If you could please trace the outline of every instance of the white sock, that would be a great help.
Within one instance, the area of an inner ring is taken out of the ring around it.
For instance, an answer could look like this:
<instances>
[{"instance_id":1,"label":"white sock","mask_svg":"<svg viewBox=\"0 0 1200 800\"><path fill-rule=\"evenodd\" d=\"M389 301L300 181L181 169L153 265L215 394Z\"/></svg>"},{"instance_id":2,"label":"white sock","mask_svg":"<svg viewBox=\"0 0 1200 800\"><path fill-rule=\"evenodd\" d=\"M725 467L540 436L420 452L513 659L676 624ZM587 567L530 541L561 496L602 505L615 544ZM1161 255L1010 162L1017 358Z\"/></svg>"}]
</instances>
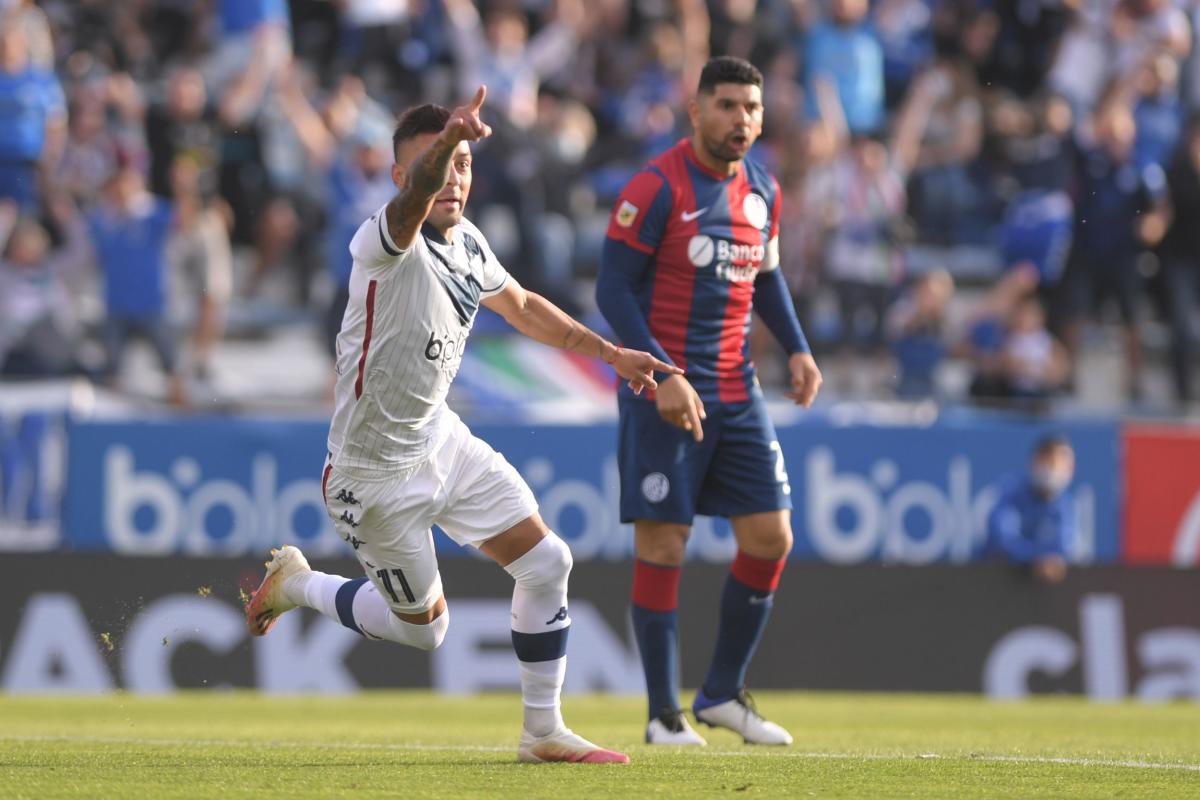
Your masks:
<instances>
[{"instance_id":1,"label":"white sock","mask_svg":"<svg viewBox=\"0 0 1200 800\"><path fill-rule=\"evenodd\" d=\"M286 598L295 605L309 607L337 621L335 602L337 590L349 580L339 575L331 575L316 571L301 571L285 580L282 586L282 590Z\"/></svg>"},{"instance_id":2,"label":"white sock","mask_svg":"<svg viewBox=\"0 0 1200 800\"><path fill-rule=\"evenodd\" d=\"M398 618L374 585L368 582L358 590L353 601L352 612L356 625L370 637L394 642L426 650L432 650L441 644L449 625L449 609L445 609L442 614L427 624L408 623Z\"/></svg>"},{"instance_id":3,"label":"white sock","mask_svg":"<svg viewBox=\"0 0 1200 800\"><path fill-rule=\"evenodd\" d=\"M511 620L514 648L518 657L524 706L524 727L534 736L544 736L563 726L560 705L560 696L566 668L565 646L570 623L567 611L567 584L572 561L569 549L559 537L551 533L523 555L505 567L515 580Z\"/></svg>"},{"instance_id":4,"label":"white sock","mask_svg":"<svg viewBox=\"0 0 1200 800\"><path fill-rule=\"evenodd\" d=\"M566 669L566 656L549 661L531 662L519 661L520 674L524 707L524 729L536 736L545 736L564 726L561 712L560 695Z\"/></svg>"},{"instance_id":5,"label":"white sock","mask_svg":"<svg viewBox=\"0 0 1200 800\"><path fill-rule=\"evenodd\" d=\"M354 594L351 609L355 625L370 638L391 641L429 651L439 646L444 637L449 624L448 610L426 625L408 623L398 618L373 584L368 581L361 584ZM344 577L313 571L304 571L288 578L281 587L286 597L295 604L311 608L336 622L345 624L337 612L336 600L339 590L350 581Z\"/></svg>"}]
</instances>

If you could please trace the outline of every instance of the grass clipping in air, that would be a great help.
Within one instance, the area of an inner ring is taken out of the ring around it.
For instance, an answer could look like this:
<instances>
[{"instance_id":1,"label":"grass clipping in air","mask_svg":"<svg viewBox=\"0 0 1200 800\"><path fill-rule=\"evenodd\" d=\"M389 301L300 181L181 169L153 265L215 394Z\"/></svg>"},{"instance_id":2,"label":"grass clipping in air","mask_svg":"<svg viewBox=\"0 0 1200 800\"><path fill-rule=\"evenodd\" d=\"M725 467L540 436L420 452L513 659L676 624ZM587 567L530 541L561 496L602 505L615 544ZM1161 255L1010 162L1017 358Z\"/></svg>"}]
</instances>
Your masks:
<instances>
[{"instance_id":1,"label":"grass clipping in air","mask_svg":"<svg viewBox=\"0 0 1200 800\"><path fill-rule=\"evenodd\" d=\"M467 798L589 798L694 797L983 798L1043 797L1200 798L1200 754L1196 707L1189 705L1090 704L1073 698L999 704L969 697L775 693L757 693L760 710L792 731L796 744L787 748L748 747L730 732L698 728L710 743L706 749L652 748L643 744L644 700L632 697L567 697L564 708L567 721L579 734L632 755L630 766L521 765L514 758L520 723L520 698L509 693L447 699L427 692L366 692L340 697L271 697L249 692L192 692L165 697L0 697L0 797L306 798L343 797Z\"/></svg>"}]
</instances>

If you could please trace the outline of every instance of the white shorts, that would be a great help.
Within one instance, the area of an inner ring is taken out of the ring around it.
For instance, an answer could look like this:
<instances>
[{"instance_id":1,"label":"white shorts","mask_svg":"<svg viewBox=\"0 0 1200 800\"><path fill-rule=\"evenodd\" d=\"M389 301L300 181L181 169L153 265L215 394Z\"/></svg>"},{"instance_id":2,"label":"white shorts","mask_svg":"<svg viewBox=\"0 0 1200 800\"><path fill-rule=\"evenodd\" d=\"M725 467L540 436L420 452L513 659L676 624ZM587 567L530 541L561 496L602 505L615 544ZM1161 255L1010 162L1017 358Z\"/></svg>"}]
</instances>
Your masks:
<instances>
[{"instance_id":1,"label":"white shorts","mask_svg":"<svg viewBox=\"0 0 1200 800\"><path fill-rule=\"evenodd\" d=\"M338 534L350 544L368 576L393 609L401 613L419 613L430 609L443 593L430 526L437 524L455 543L477 547L537 512L537 501L521 476L504 458L454 417L444 438L427 460L403 473L376 478L359 472L345 473L327 463L322 479L325 504Z\"/></svg>"}]
</instances>

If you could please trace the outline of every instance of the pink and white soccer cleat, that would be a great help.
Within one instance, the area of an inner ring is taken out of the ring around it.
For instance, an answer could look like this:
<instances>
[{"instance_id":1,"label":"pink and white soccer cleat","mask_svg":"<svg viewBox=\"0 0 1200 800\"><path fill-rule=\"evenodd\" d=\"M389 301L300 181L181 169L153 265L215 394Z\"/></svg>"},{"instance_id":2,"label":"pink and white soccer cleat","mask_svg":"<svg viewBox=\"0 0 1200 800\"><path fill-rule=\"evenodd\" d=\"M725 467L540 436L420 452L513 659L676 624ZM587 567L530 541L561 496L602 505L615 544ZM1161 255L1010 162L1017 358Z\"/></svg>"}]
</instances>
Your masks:
<instances>
[{"instance_id":1,"label":"pink and white soccer cleat","mask_svg":"<svg viewBox=\"0 0 1200 800\"><path fill-rule=\"evenodd\" d=\"M630 759L627 755L599 747L574 733L565 726L547 735L540 737L535 737L527 731L523 731L518 750L518 760L527 763L558 762L581 763L601 763L628 764Z\"/></svg>"},{"instance_id":2,"label":"pink and white soccer cleat","mask_svg":"<svg viewBox=\"0 0 1200 800\"><path fill-rule=\"evenodd\" d=\"M286 545L277 550L272 550L272 560L265 564L267 571L262 583L252 595L246 607L247 626L251 635L262 636L268 632L281 614L296 607L286 596L282 588L285 579L304 571L312 571L301 550L293 546Z\"/></svg>"}]
</instances>

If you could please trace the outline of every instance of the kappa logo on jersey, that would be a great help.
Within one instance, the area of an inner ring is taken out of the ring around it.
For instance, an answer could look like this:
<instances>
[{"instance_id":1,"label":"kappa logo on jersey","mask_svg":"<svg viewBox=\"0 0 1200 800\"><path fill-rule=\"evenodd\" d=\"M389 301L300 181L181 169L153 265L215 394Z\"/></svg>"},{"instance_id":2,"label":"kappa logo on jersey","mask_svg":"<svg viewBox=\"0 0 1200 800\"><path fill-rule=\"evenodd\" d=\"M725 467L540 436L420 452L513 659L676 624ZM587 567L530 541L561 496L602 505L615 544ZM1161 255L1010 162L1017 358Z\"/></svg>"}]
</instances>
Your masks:
<instances>
[{"instance_id":1,"label":"kappa logo on jersey","mask_svg":"<svg viewBox=\"0 0 1200 800\"><path fill-rule=\"evenodd\" d=\"M360 501L354 495L353 491L342 489L337 494L334 499L335 501L349 505L361 505Z\"/></svg>"},{"instance_id":2,"label":"kappa logo on jersey","mask_svg":"<svg viewBox=\"0 0 1200 800\"><path fill-rule=\"evenodd\" d=\"M567 621L568 617L568 610L566 606L562 606L558 611L553 618L546 622L545 625L551 625L557 622Z\"/></svg>"},{"instance_id":3,"label":"kappa logo on jersey","mask_svg":"<svg viewBox=\"0 0 1200 800\"><path fill-rule=\"evenodd\" d=\"M639 209L627 200L622 202L615 215L615 221L617 225L624 228L628 228L633 224L637 217Z\"/></svg>"},{"instance_id":4,"label":"kappa logo on jersey","mask_svg":"<svg viewBox=\"0 0 1200 800\"><path fill-rule=\"evenodd\" d=\"M742 208L743 213L749 223L754 227L761 230L766 227L768 220L768 208L764 199L758 194L752 192L744 198Z\"/></svg>"},{"instance_id":5,"label":"kappa logo on jersey","mask_svg":"<svg viewBox=\"0 0 1200 800\"><path fill-rule=\"evenodd\" d=\"M339 519L353 528L359 527L360 523L351 515L349 511L344 511Z\"/></svg>"}]
</instances>

